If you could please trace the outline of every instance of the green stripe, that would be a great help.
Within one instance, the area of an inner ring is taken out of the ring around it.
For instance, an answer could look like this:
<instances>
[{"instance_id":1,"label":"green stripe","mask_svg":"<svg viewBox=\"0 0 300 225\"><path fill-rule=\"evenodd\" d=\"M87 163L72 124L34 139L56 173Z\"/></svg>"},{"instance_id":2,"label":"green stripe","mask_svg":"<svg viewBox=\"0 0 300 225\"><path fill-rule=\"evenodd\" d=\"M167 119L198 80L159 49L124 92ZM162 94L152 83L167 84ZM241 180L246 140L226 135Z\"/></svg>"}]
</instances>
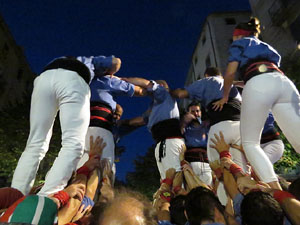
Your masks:
<instances>
[{"instance_id":1,"label":"green stripe","mask_svg":"<svg viewBox=\"0 0 300 225\"><path fill-rule=\"evenodd\" d=\"M39 223L39 224L44 225L53 225L57 214L57 206L54 202L54 201L46 197L45 198L45 202L44 206Z\"/></svg>"},{"instance_id":2,"label":"green stripe","mask_svg":"<svg viewBox=\"0 0 300 225\"><path fill-rule=\"evenodd\" d=\"M10 222L29 223L31 224L32 219L35 213L37 204L38 204L38 196L34 195L29 195L31 196L28 196L20 203L18 205L15 209L12 216L10 220Z\"/></svg>"}]
</instances>

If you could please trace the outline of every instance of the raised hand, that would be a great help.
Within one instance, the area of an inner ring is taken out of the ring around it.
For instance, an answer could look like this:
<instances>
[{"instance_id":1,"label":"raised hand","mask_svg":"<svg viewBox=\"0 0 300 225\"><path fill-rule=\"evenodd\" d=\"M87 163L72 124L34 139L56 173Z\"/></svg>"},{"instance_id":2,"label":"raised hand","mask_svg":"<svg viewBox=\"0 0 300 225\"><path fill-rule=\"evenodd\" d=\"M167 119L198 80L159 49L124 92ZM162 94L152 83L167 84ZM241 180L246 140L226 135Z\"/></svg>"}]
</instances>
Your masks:
<instances>
[{"instance_id":1,"label":"raised hand","mask_svg":"<svg viewBox=\"0 0 300 225\"><path fill-rule=\"evenodd\" d=\"M210 139L213 144L210 144L210 147L215 149L220 153L224 151L229 151L230 147L230 145L225 142L223 133L220 130L219 135L219 136L216 134L214 134L215 139L213 138Z\"/></svg>"},{"instance_id":2,"label":"raised hand","mask_svg":"<svg viewBox=\"0 0 300 225\"><path fill-rule=\"evenodd\" d=\"M98 155L100 160L101 157L103 152L103 149L105 148L106 144L100 136L97 137L95 141L94 142L94 137L92 136L90 136L90 156L93 155Z\"/></svg>"}]
</instances>

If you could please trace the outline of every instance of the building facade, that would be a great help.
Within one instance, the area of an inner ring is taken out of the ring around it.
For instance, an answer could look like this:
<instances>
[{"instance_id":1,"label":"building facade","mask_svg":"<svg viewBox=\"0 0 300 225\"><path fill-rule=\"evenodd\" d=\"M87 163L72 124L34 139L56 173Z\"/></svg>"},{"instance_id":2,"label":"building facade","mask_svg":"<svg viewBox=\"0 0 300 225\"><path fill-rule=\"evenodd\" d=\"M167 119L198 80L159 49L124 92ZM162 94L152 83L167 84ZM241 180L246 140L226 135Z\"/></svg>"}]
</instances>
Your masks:
<instances>
[{"instance_id":1,"label":"building facade","mask_svg":"<svg viewBox=\"0 0 300 225\"><path fill-rule=\"evenodd\" d=\"M205 23L203 24L199 39L194 50L192 57L192 61L190 65L185 84L187 86L195 81L204 77L204 73L207 67L217 67L224 73L226 68L228 55L228 51L229 47L232 42L232 34L234 29L237 24L241 22L248 21L251 13L247 11L240 12L232 12L214 13L209 15L206 19ZM181 100L180 103L180 108L185 108L190 101L188 100Z\"/></svg>"},{"instance_id":2,"label":"building facade","mask_svg":"<svg viewBox=\"0 0 300 225\"><path fill-rule=\"evenodd\" d=\"M261 23L261 38L275 48L281 55L283 57L296 53L300 48L300 1L298 0L249 0L253 16L257 17Z\"/></svg>"},{"instance_id":3,"label":"building facade","mask_svg":"<svg viewBox=\"0 0 300 225\"><path fill-rule=\"evenodd\" d=\"M0 15L0 91L0 110L9 105L15 105L22 102L24 99L24 95L26 92L31 90L34 73L32 72L24 55L21 47L17 45L2 17Z\"/></svg>"},{"instance_id":4,"label":"building facade","mask_svg":"<svg viewBox=\"0 0 300 225\"><path fill-rule=\"evenodd\" d=\"M228 55L228 49L232 41L232 34L234 29L237 24L243 21L247 21L250 16L250 12L227 12L225 13L214 13L208 16L203 26L200 36L193 53L192 57L192 61L189 70L185 85L187 85L199 79L204 77L204 72L206 68L212 66L219 67L223 73L226 67Z\"/></svg>"}]
</instances>

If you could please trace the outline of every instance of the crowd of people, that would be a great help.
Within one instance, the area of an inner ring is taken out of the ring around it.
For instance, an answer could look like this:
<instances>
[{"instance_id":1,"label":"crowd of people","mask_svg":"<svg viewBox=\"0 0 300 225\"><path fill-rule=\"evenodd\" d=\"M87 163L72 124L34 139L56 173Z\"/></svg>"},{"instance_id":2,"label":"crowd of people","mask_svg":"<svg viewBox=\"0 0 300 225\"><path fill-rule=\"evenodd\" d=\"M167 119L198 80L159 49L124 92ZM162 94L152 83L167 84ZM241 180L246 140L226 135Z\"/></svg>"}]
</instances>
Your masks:
<instances>
[{"instance_id":1,"label":"crowd of people","mask_svg":"<svg viewBox=\"0 0 300 225\"><path fill-rule=\"evenodd\" d=\"M238 224L259 225L300 224L300 178L293 181L279 182L279 177L274 171L273 164L283 156L284 145L277 130L276 122L295 150L300 153L300 133L296 132L300 125L300 95L292 81L279 69L281 57L277 51L266 43L259 40L260 24L256 18L251 18L248 22L240 23L234 30L232 43L229 50L228 65L224 76L216 66L207 68L202 79L196 81L187 87L171 90L165 80L149 80L138 77L119 77L115 75L121 67L121 60L113 56L77 57L63 57L55 59L46 66L41 74L35 79L31 102L30 117L30 132L25 149L19 160L13 176L11 187L0 188L0 222L16 224L60 224L92 224L110 225L117 224L157 224L192 225L207 224L234 225ZM116 143L125 135L146 124L155 142L155 157L160 175L160 187L153 195L153 199L149 200L140 193L124 188L114 188L116 169L115 165ZM35 186L35 177L40 163L48 150L54 121L58 111L62 133L62 146L42 185ZM145 114L135 118L120 120L124 110L116 101L116 96L148 96L153 100ZM176 100L186 98L191 102L181 116ZM240 79L235 81L236 73L240 74Z\"/></svg>"}]
</instances>

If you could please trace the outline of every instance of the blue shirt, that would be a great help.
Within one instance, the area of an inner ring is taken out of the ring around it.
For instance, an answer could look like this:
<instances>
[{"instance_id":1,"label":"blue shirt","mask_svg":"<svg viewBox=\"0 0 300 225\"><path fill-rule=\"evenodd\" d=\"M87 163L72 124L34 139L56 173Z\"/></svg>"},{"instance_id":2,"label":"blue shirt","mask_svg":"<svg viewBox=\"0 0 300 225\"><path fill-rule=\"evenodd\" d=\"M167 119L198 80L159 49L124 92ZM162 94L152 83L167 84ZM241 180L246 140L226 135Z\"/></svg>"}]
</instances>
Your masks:
<instances>
[{"instance_id":1,"label":"blue shirt","mask_svg":"<svg viewBox=\"0 0 300 225\"><path fill-rule=\"evenodd\" d=\"M198 126L194 126L191 122L185 129L184 137L185 139L185 143L187 147L197 147L206 148L207 146L208 131L208 127L206 126L202 123L202 124Z\"/></svg>"},{"instance_id":2,"label":"blue shirt","mask_svg":"<svg viewBox=\"0 0 300 225\"><path fill-rule=\"evenodd\" d=\"M213 77L209 77L198 80L193 83L187 87L185 88L189 94L189 98L198 100L200 103L206 107L211 102L215 100L220 99L223 97L223 93L224 79L220 76L211 76ZM231 98L237 98L241 101L241 97L236 87L232 86L229 96Z\"/></svg>"},{"instance_id":3,"label":"blue shirt","mask_svg":"<svg viewBox=\"0 0 300 225\"><path fill-rule=\"evenodd\" d=\"M229 50L229 57L228 62L232 62L235 61L239 62L239 66L240 68L247 64L249 60L258 59L264 59L274 63L275 64L279 67L280 65L281 57L277 51L272 47L266 43L261 41L257 38L253 36L249 37L245 37L241 39L232 42L232 43Z\"/></svg>"},{"instance_id":4,"label":"blue shirt","mask_svg":"<svg viewBox=\"0 0 300 225\"><path fill-rule=\"evenodd\" d=\"M108 56L110 57L102 56L93 56L87 57L83 56L79 56L78 55L77 60L83 63L89 68L91 76L91 80L93 80L94 76L101 76L106 75L105 72L107 69L111 68L112 64L112 59L113 61L114 56Z\"/></svg>"},{"instance_id":5,"label":"blue shirt","mask_svg":"<svg viewBox=\"0 0 300 225\"><path fill-rule=\"evenodd\" d=\"M115 77L111 77L110 75L105 75L107 76L98 77L94 77L90 84L91 92L91 101L96 101L105 103L109 105L112 109L114 111L116 107L116 102L114 99L115 96L121 96L119 95L132 97L134 94L134 85L127 82L119 79Z\"/></svg>"},{"instance_id":6,"label":"blue shirt","mask_svg":"<svg viewBox=\"0 0 300 225\"><path fill-rule=\"evenodd\" d=\"M176 118L179 119L179 111L176 100L172 98L168 90L164 87L158 84L154 81L150 81L153 83L153 87L148 89L147 91L152 93L153 100L153 104L151 114L150 112L149 120L147 126L148 129L151 130L152 126L157 123L164 120Z\"/></svg>"}]
</instances>

